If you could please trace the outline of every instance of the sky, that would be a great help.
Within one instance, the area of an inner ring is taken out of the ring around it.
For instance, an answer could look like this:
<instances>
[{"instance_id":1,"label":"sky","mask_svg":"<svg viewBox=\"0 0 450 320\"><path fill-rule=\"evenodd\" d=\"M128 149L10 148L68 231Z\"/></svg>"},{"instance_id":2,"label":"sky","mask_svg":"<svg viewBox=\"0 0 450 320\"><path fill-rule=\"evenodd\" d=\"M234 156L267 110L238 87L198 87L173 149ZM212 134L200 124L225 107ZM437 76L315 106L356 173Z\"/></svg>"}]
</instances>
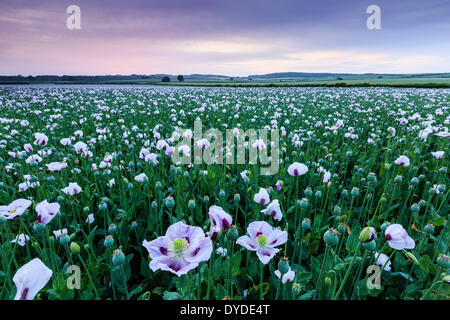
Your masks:
<instances>
[{"instance_id":1,"label":"sky","mask_svg":"<svg viewBox=\"0 0 450 320\"><path fill-rule=\"evenodd\" d=\"M160 73L179 74L218 74L232 76L243 76L276 72L388 73L429 73L450 72L450 1L445 0L240 0L31 0L0 0L0 75L50 75L156 74ZM65 23L70 15L65 10L71 5L78 5L81 11L81 30L69 30ZM366 22L370 15L365 11L369 5L379 5L381 13L381 29L368 29Z\"/></svg>"}]
</instances>

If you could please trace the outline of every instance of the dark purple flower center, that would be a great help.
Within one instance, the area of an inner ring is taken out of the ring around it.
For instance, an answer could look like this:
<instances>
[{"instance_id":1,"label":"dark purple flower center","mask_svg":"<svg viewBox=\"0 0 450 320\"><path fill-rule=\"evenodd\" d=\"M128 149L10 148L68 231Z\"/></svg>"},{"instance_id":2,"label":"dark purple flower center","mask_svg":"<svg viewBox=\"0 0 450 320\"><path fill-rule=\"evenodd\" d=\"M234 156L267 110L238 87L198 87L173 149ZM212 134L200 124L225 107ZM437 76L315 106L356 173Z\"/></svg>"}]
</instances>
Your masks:
<instances>
[{"instance_id":1,"label":"dark purple flower center","mask_svg":"<svg viewBox=\"0 0 450 320\"><path fill-rule=\"evenodd\" d=\"M181 268L181 266L180 265L176 265L173 264L169 265L169 267L170 268L176 272L178 272Z\"/></svg>"},{"instance_id":2,"label":"dark purple flower center","mask_svg":"<svg viewBox=\"0 0 450 320\"><path fill-rule=\"evenodd\" d=\"M192 255L193 256L195 257L198 253L200 251L200 247L197 247L194 251Z\"/></svg>"},{"instance_id":3,"label":"dark purple flower center","mask_svg":"<svg viewBox=\"0 0 450 320\"><path fill-rule=\"evenodd\" d=\"M229 225L228 221L224 218L222 221L223 227L224 229L228 227Z\"/></svg>"},{"instance_id":4,"label":"dark purple flower center","mask_svg":"<svg viewBox=\"0 0 450 320\"><path fill-rule=\"evenodd\" d=\"M385 236L388 241L392 240L392 236L390 234L386 234Z\"/></svg>"},{"instance_id":5,"label":"dark purple flower center","mask_svg":"<svg viewBox=\"0 0 450 320\"><path fill-rule=\"evenodd\" d=\"M296 169L294 169L294 175L297 176L298 176L298 170Z\"/></svg>"},{"instance_id":6,"label":"dark purple flower center","mask_svg":"<svg viewBox=\"0 0 450 320\"><path fill-rule=\"evenodd\" d=\"M160 247L159 250L161 254L166 255L167 255L167 249L163 247Z\"/></svg>"},{"instance_id":7,"label":"dark purple flower center","mask_svg":"<svg viewBox=\"0 0 450 320\"><path fill-rule=\"evenodd\" d=\"M265 203L265 199L261 199L260 202L260 204L264 204Z\"/></svg>"},{"instance_id":8,"label":"dark purple flower center","mask_svg":"<svg viewBox=\"0 0 450 320\"><path fill-rule=\"evenodd\" d=\"M276 212L274 209L271 213L271 216L274 217L275 217L276 213Z\"/></svg>"}]
</instances>

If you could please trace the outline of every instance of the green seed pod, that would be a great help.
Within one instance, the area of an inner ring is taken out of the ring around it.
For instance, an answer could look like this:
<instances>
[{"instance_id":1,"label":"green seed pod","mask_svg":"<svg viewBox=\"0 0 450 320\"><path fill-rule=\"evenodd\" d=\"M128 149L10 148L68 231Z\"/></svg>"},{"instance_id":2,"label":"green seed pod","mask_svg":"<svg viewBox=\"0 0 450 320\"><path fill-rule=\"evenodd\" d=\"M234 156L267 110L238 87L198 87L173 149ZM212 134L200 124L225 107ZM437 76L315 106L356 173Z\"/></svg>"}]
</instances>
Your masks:
<instances>
[{"instance_id":1,"label":"green seed pod","mask_svg":"<svg viewBox=\"0 0 450 320\"><path fill-rule=\"evenodd\" d=\"M115 224L110 224L108 228L108 233L109 233L111 234L116 232L117 230L117 228Z\"/></svg>"},{"instance_id":2,"label":"green seed pod","mask_svg":"<svg viewBox=\"0 0 450 320\"><path fill-rule=\"evenodd\" d=\"M322 196L322 192L321 191L317 191L315 194L315 198L320 199Z\"/></svg>"},{"instance_id":3,"label":"green seed pod","mask_svg":"<svg viewBox=\"0 0 450 320\"><path fill-rule=\"evenodd\" d=\"M410 207L412 208L410 208L412 212L414 212L418 213L420 210L420 206L416 203L415 203Z\"/></svg>"},{"instance_id":4,"label":"green seed pod","mask_svg":"<svg viewBox=\"0 0 450 320\"><path fill-rule=\"evenodd\" d=\"M372 241L364 242L362 243L362 247L368 250L372 251L376 249L376 241L374 240L370 240Z\"/></svg>"},{"instance_id":5,"label":"green seed pod","mask_svg":"<svg viewBox=\"0 0 450 320\"><path fill-rule=\"evenodd\" d=\"M435 226L431 224L427 224L424 228L424 231L429 234L433 234L435 229L434 227Z\"/></svg>"},{"instance_id":6,"label":"green seed pod","mask_svg":"<svg viewBox=\"0 0 450 320\"><path fill-rule=\"evenodd\" d=\"M131 225L131 229L136 229L137 227L138 226L136 221L132 221Z\"/></svg>"},{"instance_id":7,"label":"green seed pod","mask_svg":"<svg viewBox=\"0 0 450 320\"><path fill-rule=\"evenodd\" d=\"M339 206L335 206L333 210L333 214L336 215L340 215L341 213L341 208Z\"/></svg>"},{"instance_id":8,"label":"green seed pod","mask_svg":"<svg viewBox=\"0 0 450 320\"><path fill-rule=\"evenodd\" d=\"M331 284L331 278L327 276L326 276L324 280L326 286L330 286Z\"/></svg>"},{"instance_id":9,"label":"green seed pod","mask_svg":"<svg viewBox=\"0 0 450 320\"><path fill-rule=\"evenodd\" d=\"M99 205L98 208L100 211L105 211L107 209L107 205L106 203L102 201Z\"/></svg>"},{"instance_id":10,"label":"green seed pod","mask_svg":"<svg viewBox=\"0 0 450 320\"><path fill-rule=\"evenodd\" d=\"M70 238L67 234L65 234L59 238L60 244L64 246L68 244L69 243L71 239Z\"/></svg>"},{"instance_id":11,"label":"green seed pod","mask_svg":"<svg viewBox=\"0 0 450 320\"><path fill-rule=\"evenodd\" d=\"M196 208L196 203L194 199L190 199L188 202L188 208L192 210Z\"/></svg>"},{"instance_id":12,"label":"green seed pod","mask_svg":"<svg viewBox=\"0 0 450 320\"><path fill-rule=\"evenodd\" d=\"M389 222L384 222L381 226L381 227L382 232L386 232L385 231L390 224Z\"/></svg>"},{"instance_id":13,"label":"green seed pod","mask_svg":"<svg viewBox=\"0 0 450 320\"><path fill-rule=\"evenodd\" d=\"M358 197L360 195L360 191L359 188L355 187L353 187L351 191L351 195L354 197Z\"/></svg>"},{"instance_id":14,"label":"green seed pod","mask_svg":"<svg viewBox=\"0 0 450 320\"><path fill-rule=\"evenodd\" d=\"M284 258L281 258L278 264L278 269L282 275L287 274L285 273L289 272L290 267L287 258L283 257Z\"/></svg>"},{"instance_id":15,"label":"green seed pod","mask_svg":"<svg viewBox=\"0 0 450 320\"><path fill-rule=\"evenodd\" d=\"M401 184L402 182L402 176L399 175L394 178L394 182L397 184Z\"/></svg>"},{"instance_id":16,"label":"green seed pod","mask_svg":"<svg viewBox=\"0 0 450 320\"><path fill-rule=\"evenodd\" d=\"M226 194L224 190L222 188L219 192L219 198L223 199L224 197L225 199Z\"/></svg>"},{"instance_id":17,"label":"green seed pod","mask_svg":"<svg viewBox=\"0 0 450 320\"><path fill-rule=\"evenodd\" d=\"M210 199L209 200L209 196L205 195L203 198L203 202L206 204L207 203L209 203Z\"/></svg>"},{"instance_id":18,"label":"green seed pod","mask_svg":"<svg viewBox=\"0 0 450 320\"><path fill-rule=\"evenodd\" d=\"M337 232L337 231L331 228L329 230L324 233L323 239L327 245L328 244L330 246L334 246L338 243L339 239Z\"/></svg>"},{"instance_id":19,"label":"green seed pod","mask_svg":"<svg viewBox=\"0 0 450 320\"><path fill-rule=\"evenodd\" d=\"M107 235L109 236L106 236L104 242L104 246L107 248L111 247L114 243L114 239L111 235Z\"/></svg>"},{"instance_id":20,"label":"green seed pod","mask_svg":"<svg viewBox=\"0 0 450 320\"><path fill-rule=\"evenodd\" d=\"M158 203L156 201L152 201L151 206L153 209L154 209L158 208Z\"/></svg>"},{"instance_id":21,"label":"green seed pod","mask_svg":"<svg viewBox=\"0 0 450 320\"><path fill-rule=\"evenodd\" d=\"M165 204L167 208L171 209L172 208L175 206L175 202L173 198L174 197L168 196L165 200Z\"/></svg>"},{"instance_id":22,"label":"green seed pod","mask_svg":"<svg viewBox=\"0 0 450 320\"><path fill-rule=\"evenodd\" d=\"M302 226L303 229L308 230L311 228L311 220L307 218L305 218L302 222L301 226Z\"/></svg>"},{"instance_id":23,"label":"green seed pod","mask_svg":"<svg viewBox=\"0 0 450 320\"><path fill-rule=\"evenodd\" d=\"M237 227L236 225L231 225L233 226L230 226L227 232L227 238L231 240L232 241L234 241L238 238L238 234Z\"/></svg>"},{"instance_id":24,"label":"green seed pod","mask_svg":"<svg viewBox=\"0 0 450 320\"><path fill-rule=\"evenodd\" d=\"M307 208L309 204L309 202L307 198L303 198L301 199L299 204L301 208Z\"/></svg>"},{"instance_id":25,"label":"green seed pod","mask_svg":"<svg viewBox=\"0 0 450 320\"><path fill-rule=\"evenodd\" d=\"M305 195L310 198L311 196L312 198L313 193L311 188L309 187L308 186L305 190Z\"/></svg>"},{"instance_id":26,"label":"green seed pod","mask_svg":"<svg viewBox=\"0 0 450 320\"><path fill-rule=\"evenodd\" d=\"M236 203L240 201L240 194L239 193L235 193L233 199L235 203L236 201Z\"/></svg>"},{"instance_id":27,"label":"green seed pod","mask_svg":"<svg viewBox=\"0 0 450 320\"><path fill-rule=\"evenodd\" d=\"M113 252L112 261L112 262L115 266L123 264L125 261L125 256L122 251L121 249L118 249Z\"/></svg>"},{"instance_id":28,"label":"green seed pod","mask_svg":"<svg viewBox=\"0 0 450 320\"><path fill-rule=\"evenodd\" d=\"M436 259L436 260L439 266L440 266L445 269L450 269L450 257L446 255L442 254Z\"/></svg>"},{"instance_id":29,"label":"green seed pod","mask_svg":"<svg viewBox=\"0 0 450 320\"><path fill-rule=\"evenodd\" d=\"M90 208L86 206L86 207L83 208L83 212L84 214L88 214L90 212Z\"/></svg>"}]
</instances>

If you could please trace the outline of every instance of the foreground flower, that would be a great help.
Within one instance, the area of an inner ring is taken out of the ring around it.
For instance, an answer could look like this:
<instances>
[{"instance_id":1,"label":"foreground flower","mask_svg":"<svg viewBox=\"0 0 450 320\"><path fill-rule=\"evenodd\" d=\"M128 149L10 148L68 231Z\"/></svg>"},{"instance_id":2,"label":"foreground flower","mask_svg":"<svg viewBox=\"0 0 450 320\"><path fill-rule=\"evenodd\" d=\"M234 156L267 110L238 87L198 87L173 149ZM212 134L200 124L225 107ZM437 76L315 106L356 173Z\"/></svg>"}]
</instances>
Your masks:
<instances>
[{"instance_id":1,"label":"foreground flower","mask_svg":"<svg viewBox=\"0 0 450 320\"><path fill-rule=\"evenodd\" d=\"M148 178L145 173L141 173L143 174L140 174L136 176L135 176L134 180L139 182L143 182L148 181Z\"/></svg>"},{"instance_id":2,"label":"foreground flower","mask_svg":"<svg viewBox=\"0 0 450 320\"><path fill-rule=\"evenodd\" d=\"M410 161L408 157L403 155L399 157L395 160L395 164L402 166L408 166L410 165Z\"/></svg>"},{"instance_id":3,"label":"foreground flower","mask_svg":"<svg viewBox=\"0 0 450 320\"><path fill-rule=\"evenodd\" d=\"M55 202L56 203L50 203L46 200L45 200L41 202L36 206L36 211L38 215L38 218L39 222L45 225L49 223L55 216L59 211L60 207L59 203Z\"/></svg>"},{"instance_id":4,"label":"foreground flower","mask_svg":"<svg viewBox=\"0 0 450 320\"><path fill-rule=\"evenodd\" d=\"M17 290L14 300L32 300L36 295L47 283L50 279L52 275L52 270L47 267L39 258L36 258L19 268L13 278L13 282L15 283Z\"/></svg>"},{"instance_id":5,"label":"foreground flower","mask_svg":"<svg viewBox=\"0 0 450 320\"><path fill-rule=\"evenodd\" d=\"M16 200L15 200L7 206L0 206L0 215L7 219L13 219L18 217L22 215L28 208L32 203L30 200L22 199L18 199Z\"/></svg>"},{"instance_id":6,"label":"foreground flower","mask_svg":"<svg viewBox=\"0 0 450 320\"><path fill-rule=\"evenodd\" d=\"M261 210L261 213L263 213L267 215L272 216L275 220L279 221L281 220L283 216L281 210L278 199L275 199L270 203L266 209Z\"/></svg>"},{"instance_id":7,"label":"foreground flower","mask_svg":"<svg viewBox=\"0 0 450 320\"><path fill-rule=\"evenodd\" d=\"M303 175L308 171L308 167L304 164L303 163L293 162L288 168L288 174L292 176L299 176Z\"/></svg>"},{"instance_id":8,"label":"foreground flower","mask_svg":"<svg viewBox=\"0 0 450 320\"><path fill-rule=\"evenodd\" d=\"M415 241L410 237L405 229L399 224L393 224L388 226L385 232L385 236L388 243L391 248L399 250L407 249L411 249L415 248Z\"/></svg>"},{"instance_id":9,"label":"foreground flower","mask_svg":"<svg viewBox=\"0 0 450 320\"><path fill-rule=\"evenodd\" d=\"M209 260L213 248L211 239L205 236L203 230L199 227L191 226L187 225L180 221L170 226L167 230L165 236L161 236L152 241L143 241L142 245L147 249L152 260L149 265L152 271L162 270L169 271L177 275L178 277L197 267L200 262Z\"/></svg>"},{"instance_id":10,"label":"foreground flower","mask_svg":"<svg viewBox=\"0 0 450 320\"><path fill-rule=\"evenodd\" d=\"M259 191L254 197L254 201L260 204L267 204L270 202L270 198L268 193L266 189L262 188L261 187Z\"/></svg>"},{"instance_id":11,"label":"foreground flower","mask_svg":"<svg viewBox=\"0 0 450 320\"><path fill-rule=\"evenodd\" d=\"M274 247L284 244L287 240L287 232L276 228L272 228L266 221L256 221L250 223L247 229L248 235L242 236L237 239L236 243L252 251L256 251L258 257L263 264L267 264L281 249L277 249Z\"/></svg>"},{"instance_id":12,"label":"foreground flower","mask_svg":"<svg viewBox=\"0 0 450 320\"><path fill-rule=\"evenodd\" d=\"M83 190L82 189L76 182L72 183L73 182L69 183L69 186L62 189L61 189L65 194L70 195L74 195L79 193Z\"/></svg>"}]
</instances>

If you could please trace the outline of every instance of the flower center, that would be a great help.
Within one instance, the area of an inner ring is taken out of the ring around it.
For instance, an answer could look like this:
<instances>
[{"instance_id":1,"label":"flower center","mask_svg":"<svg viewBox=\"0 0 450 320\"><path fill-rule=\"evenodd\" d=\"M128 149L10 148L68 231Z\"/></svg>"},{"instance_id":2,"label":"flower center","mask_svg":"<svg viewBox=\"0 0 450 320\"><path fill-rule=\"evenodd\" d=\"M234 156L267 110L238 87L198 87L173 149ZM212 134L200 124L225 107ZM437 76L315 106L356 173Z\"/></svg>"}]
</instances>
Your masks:
<instances>
[{"instance_id":1,"label":"flower center","mask_svg":"<svg viewBox=\"0 0 450 320\"><path fill-rule=\"evenodd\" d=\"M260 246L263 247L266 245L267 241L267 237L266 237L262 235L261 235L257 237L257 241Z\"/></svg>"},{"instance_id":2,"label":"flower center","mask_svg":"<svg viewBox=\"0 0 450 320\"><path fill-rule=\"evenodd\" d=\"M169 247L169 251L172 256L179 257L183 256L184 251L189 247L189 242L184 238L178 238L173 241Z\"/></svg>"}]
</instances>

